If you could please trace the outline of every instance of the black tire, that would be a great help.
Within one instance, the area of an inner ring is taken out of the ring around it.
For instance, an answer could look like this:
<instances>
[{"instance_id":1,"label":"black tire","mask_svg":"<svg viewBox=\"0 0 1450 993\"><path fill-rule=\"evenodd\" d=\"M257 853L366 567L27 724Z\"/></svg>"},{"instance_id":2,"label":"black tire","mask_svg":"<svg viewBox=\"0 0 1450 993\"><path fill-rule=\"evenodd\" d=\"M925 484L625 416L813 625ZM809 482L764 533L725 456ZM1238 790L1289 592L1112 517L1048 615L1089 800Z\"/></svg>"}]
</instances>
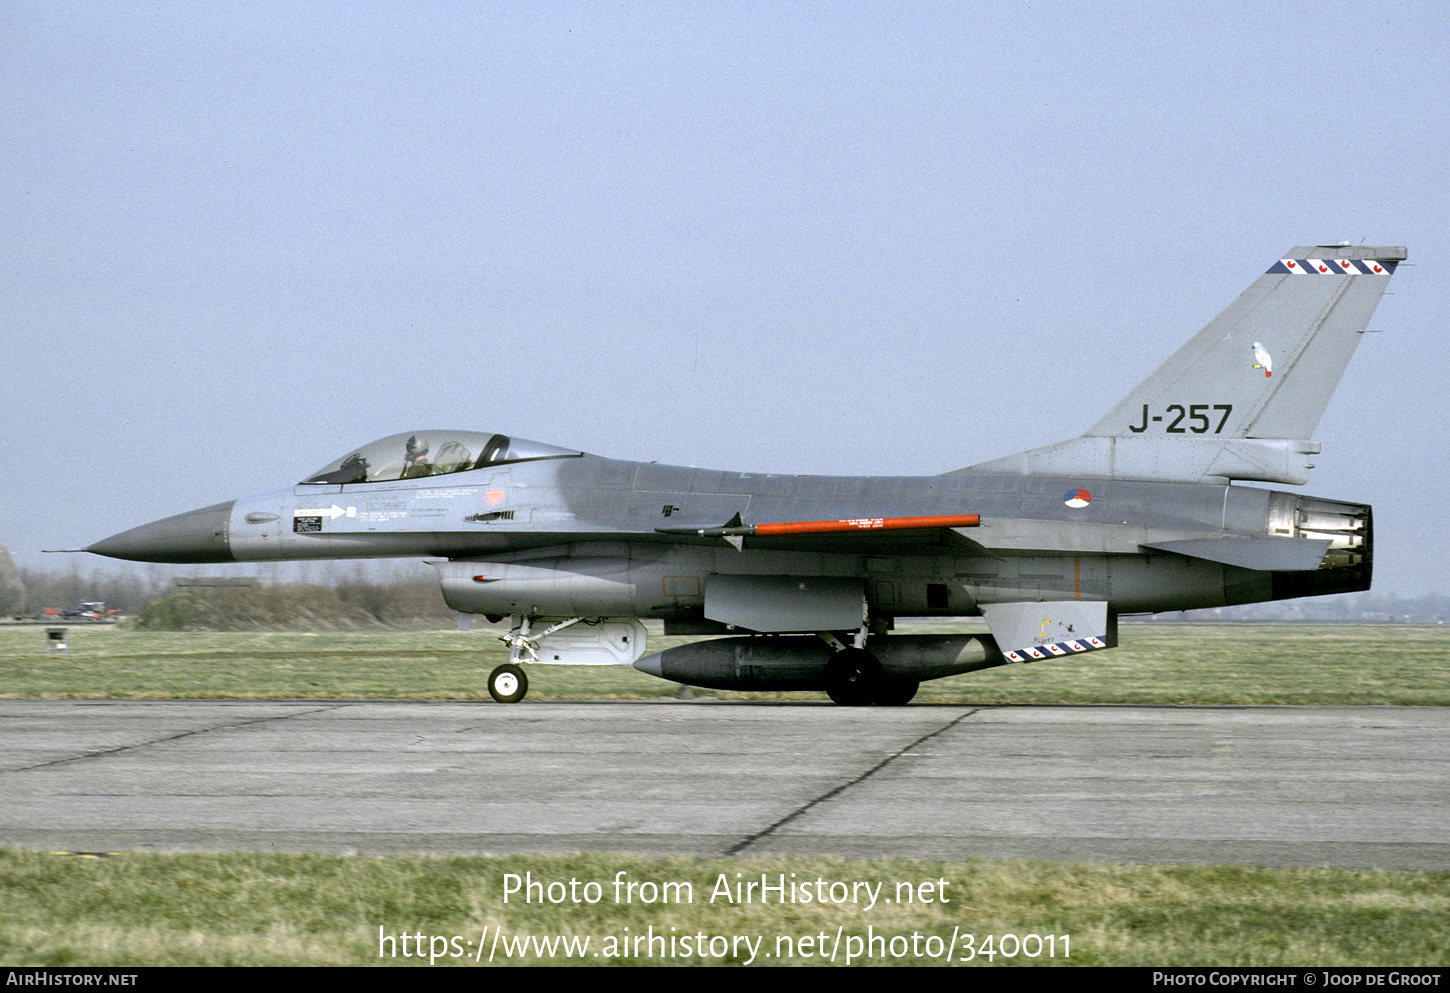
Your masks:
<instances>
[{"instance_id":1,"label":"black tire","mask_svg":"<svg viewBox=\"0 0 1450 993\"><path fill-rule=\"evenodd\" d=\"M528 680L524 671L517 665L508 663L496 667L488 676L488 691L495 701L502 703L515 703L524 698L528 689Z\"/></svg>"},{"instance_id":2,"label":"black tire","mask_svg":"<svg viewBox=\"0 0 1450 993\"><path fill-rule=\"evenodd\" d=\"M882 680L881 665L874 655L862 649L849 648L838 652L827 662L827 693L832 701L841 706L863 706L872 704Z\"/></svg>"},{"instance_id":3,"label":"black tire","mask_svg":"<svg viewBox=\"0 0 1450 993\"><path fill-rule=\"evenodd\" d=\"M904 706L917 694L920 682L912 680L892 679L885 679L879 686L876 693L874 702L881 706Z\"/></svg>"}]
</instances>

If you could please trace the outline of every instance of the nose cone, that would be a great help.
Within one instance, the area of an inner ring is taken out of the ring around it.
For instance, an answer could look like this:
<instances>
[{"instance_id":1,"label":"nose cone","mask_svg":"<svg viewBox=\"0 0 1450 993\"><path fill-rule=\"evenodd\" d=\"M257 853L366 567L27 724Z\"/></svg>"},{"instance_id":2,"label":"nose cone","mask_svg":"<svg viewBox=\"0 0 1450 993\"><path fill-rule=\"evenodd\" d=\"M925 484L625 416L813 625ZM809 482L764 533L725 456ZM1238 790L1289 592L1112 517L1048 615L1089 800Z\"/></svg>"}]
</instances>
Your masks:
<instances>
[{"instance_id":1,"label":"nose cone","mask_svg":"<svg viewBox=\"0 0 1450 993\"><path fill-rule=\"evenodd\" d=\"M114 558L148 562L173 563L218 563L235 561L229 547L229 522L235 500L178 515L140 526L110 537L87 547L86 551Z\"/></svg>"}]
</instances>

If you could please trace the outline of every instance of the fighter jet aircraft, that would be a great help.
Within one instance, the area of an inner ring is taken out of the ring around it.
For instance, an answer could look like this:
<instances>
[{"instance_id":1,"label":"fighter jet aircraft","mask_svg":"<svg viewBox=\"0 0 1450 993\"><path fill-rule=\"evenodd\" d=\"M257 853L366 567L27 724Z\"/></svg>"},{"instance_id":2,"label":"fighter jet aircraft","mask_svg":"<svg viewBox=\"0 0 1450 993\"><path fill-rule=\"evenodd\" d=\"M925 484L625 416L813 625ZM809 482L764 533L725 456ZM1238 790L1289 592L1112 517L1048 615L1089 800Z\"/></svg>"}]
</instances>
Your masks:
<instances>
[{"instance_id":1,"label":"fighter jet aircraft","mask_svg":"<svg viewBox=\"0 0 1450 993\"><path fill-rule=\"evenodd\" d=\"M526 663L627 664L667 680L713 688L823 690L840 705L905 705L923 681L1005 664L1084 654L1116 645L1119 615L1218 606L1369 589L1372 563L1371 507L1242 484L1304 485L1320 445L1310 438L1405 248L1337 246L1295 247L1083 435L1057 444L929 477L819 477L710 470L616 460L500 434L442 430L409 430L348 451L293 486L149 523L88 546L91 553L144 562L195 563L413 556L431 557L451 608L509 622L510 662L492 671L487 688L499 702L516 702L527 693ZM991 634L892 634L898 617L984 617ZM642 618L663 619L665 633L721 636L648 655Z\"/></svg>"}]
</instances>

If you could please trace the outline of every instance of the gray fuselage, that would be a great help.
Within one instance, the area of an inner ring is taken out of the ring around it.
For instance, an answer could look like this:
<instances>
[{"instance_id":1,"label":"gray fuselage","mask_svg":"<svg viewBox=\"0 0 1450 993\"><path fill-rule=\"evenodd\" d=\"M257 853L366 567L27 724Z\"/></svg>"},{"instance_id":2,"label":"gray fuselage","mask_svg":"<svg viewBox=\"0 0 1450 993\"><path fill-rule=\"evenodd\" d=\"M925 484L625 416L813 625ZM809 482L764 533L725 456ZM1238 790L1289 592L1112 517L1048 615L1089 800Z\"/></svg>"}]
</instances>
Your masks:
<instances>
[{"instance_id":1,"label":"gray fuselage","mask_svg":"<svg viewBox=\"0 0 1450 993\"><path fill-rule=\"evenodd\" d=\"M864 578L870 611L878 617L976 614L980 603L1076 599L1107 601L1115 613L1190 609L1368 587L1370 559L1369 508L1240 485L964 473L927 477L833 477L754 474L621 461L585 455L522 462L441 476L355 484L307 484L209 509L225 515L225 551L215 535L209 562L405 556L439 557L445 596L457 610L495 615L528 613L689 619L700 616L705 578L711 574L804 575ZM981 527L916 533L750 537L739 550L722 539L659 532L718 526L736 514L750 522L979 514ZM1145 546L1176 541L1232 538L1261 541L1303 536L1332 537L1331 553L1317 572L1252 569ZM1068 506L1064 496L1084 488L1091 496L1086 506Z\"/></svg>"}]
</instances>

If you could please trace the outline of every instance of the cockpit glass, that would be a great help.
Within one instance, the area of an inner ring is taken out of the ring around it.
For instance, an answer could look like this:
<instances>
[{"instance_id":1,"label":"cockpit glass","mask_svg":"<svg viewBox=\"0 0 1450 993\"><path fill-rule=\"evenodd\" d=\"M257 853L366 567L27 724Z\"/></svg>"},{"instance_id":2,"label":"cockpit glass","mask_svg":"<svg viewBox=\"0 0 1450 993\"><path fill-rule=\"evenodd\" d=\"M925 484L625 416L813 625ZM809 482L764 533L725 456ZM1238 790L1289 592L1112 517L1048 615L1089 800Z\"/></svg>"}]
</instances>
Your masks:
<instances>
[{"instance_id":1,"label":"cockpit glass","mask_svg":"<svg viewBox=\"0 0 1450 993\"><path fill-rule=\"evenodd\" d=\"M414 431L390 436L353 450L305 479L303 483L334 484L369 483L456 473L505 463L582 456L581 452L500 434L454 431Z\"/></svg>"}]
</instances>

